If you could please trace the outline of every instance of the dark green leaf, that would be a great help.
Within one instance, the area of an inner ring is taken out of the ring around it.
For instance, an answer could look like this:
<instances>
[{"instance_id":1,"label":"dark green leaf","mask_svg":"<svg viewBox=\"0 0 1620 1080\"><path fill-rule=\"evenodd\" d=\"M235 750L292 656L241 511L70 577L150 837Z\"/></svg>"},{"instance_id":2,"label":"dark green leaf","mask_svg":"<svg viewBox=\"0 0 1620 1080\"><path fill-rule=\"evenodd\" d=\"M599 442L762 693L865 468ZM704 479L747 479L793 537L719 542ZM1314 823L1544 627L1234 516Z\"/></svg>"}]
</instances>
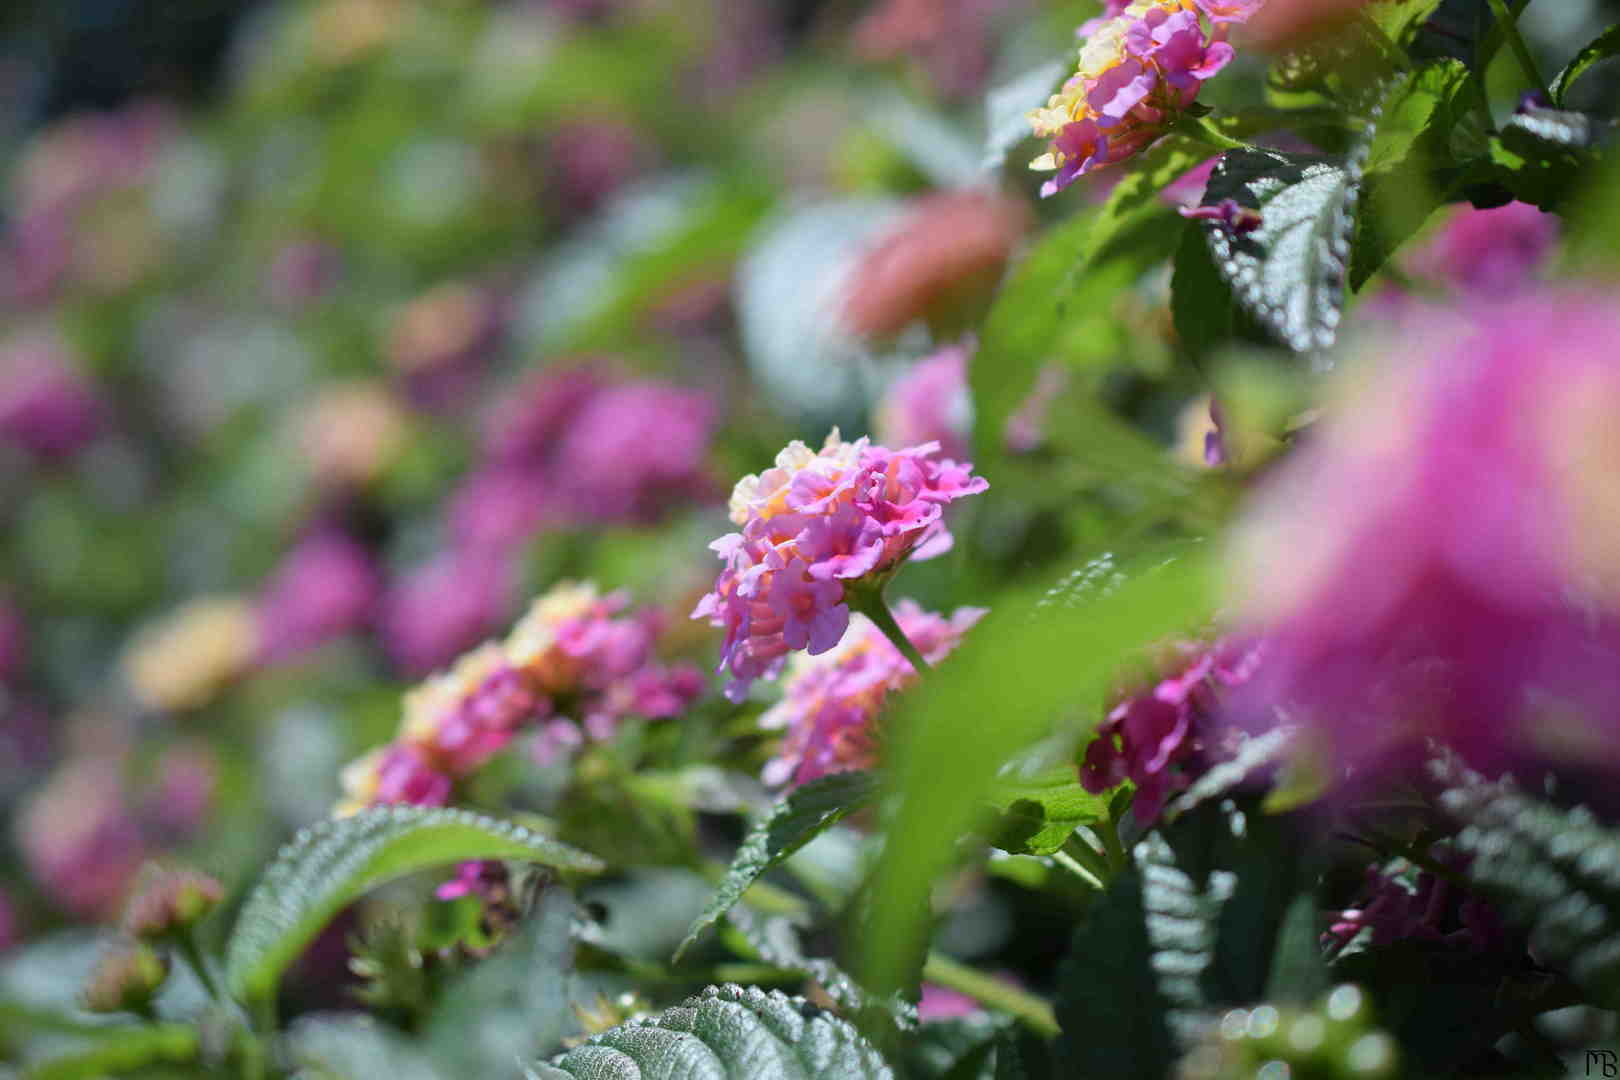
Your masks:
<instances>
[{"instance_id":1,"label":"dark green leaf","mask_svg":"<svg viewBox=\"0 0 1620 1080\"><path fill-rule=\"evenodd\" d=\"M1285 344L1297 352L1329 348L1335 339L1344 301L1346 272L1358 187L1358 170L1322 160L1262 150L1227 151L1212 174L1205 195L1205 204L1216 205L1226 198L1262 214L1260 226L1242 235L1218 222L1207 225L1208 240L1216 265L1242 305Z\"/></svg>"},{"instance_id":2,"label":"dark green leaf","mask_svg":"<svg viewBox=\"0 0 1620 1080\"><path fill-rule=\"evenodd\" d=\"M888 1013L895 1021L890 1026L914 1027L917 1019L916 1008L896 996L885 1003L876 1001L847 973L831 960L806 956L794 923L786 917L761 918L744 907L733 907L727 914L727 918L743 936L760 960L773 966L802 973L817 983L846 1016L855 1016L876 1008Z\"/></svg>"},{"instance_id":3,"label":"dark green leaf","mask_svg":"<svg viewBox=\"0 0 1620 1080\"><path fill-rule=\"evenodd\" d=\"M843 772L824 777L791 791L746 837L709 905L694 923L676 953L677 961L699 937L742 898L753 881L849 814L868 805L878 791L875 776L867 772Z\"/></svg>"},{"instance_id":4,"label":"dark green leaf","mask_svg":"<svg viewBox=\"0 0 1620 1080\"><path fill-rule=\"evenodd\" d=\"M529 1059L557 1047L571 1019L568 988L572 954L571 926L574 913L574 902L564 889L552 888L542 894L536 908L493 954L465 973L449 987L425 1031L427 1050L444 1074L451 1076L498 1076L510 1069L512 1061Z\"/></svg>"},{"instance_id":5,"label":"dark green leaf","mask_svg":"<svg viewBox=\"0 0 1620 1080\"><path fill-rule=\"evenodd\" d=\"M1561 106L1565 104L1570 87L1588 70L1597 63L1620 54L1620 23L1608 28L1578 53L1558 74L1551 83L1550 89L1554 105Z\"/></svg>"},{"instance_id":6,"label":"dark green leaf","mask_svg":"<svg viewBox=\"0 0 1620 1080\"><path fill-rule=\"evenodd\" d=\"M226 979L231 992L244 1001L272 994L281 974L335 913L369 888L412 872L465 860L510 859L533 862L568 871L598 872L603 864L593 856L558 843L528 829L466 811L400 806L367 809L349 818L326 821L306 829L280 851L245 902L227 946Z\"/></svg>"},{"instance_id":7,"label":"dark green leaf","mask_svg":"<svg viewBox=\"0 0 1620 1080\"><path fill-rule=\"evenodd\" d=\"M907 985L916 977L924 937L923 919L936 878L946 871L957 857L957 841L978 823L1000 766L1051 732L1061 717L1095 702L1099 713L1084 717L1083 737L1099 717L1101 704L1123 661L1145 645L1207 617L1209 582L1204 561L1191 554L1133 573L1125 568L1125 583L1072 608L1056 603L1036 610L1037 595L1013 592L990 598L991 613L943 666L899 700L890 720L889 762L902 800L888 830L872 896L875 900L862 957L869 966L862 983L880 993Z\"/></svg>"},{"instance_id":8,"label":"dark green leaf","mask_svg":"<svg viewBox=\"0 0 1620 1080\"><path fill-rule=\"evenodd\" d=\"M1266 1000L1280 1004L1305 1007L1322 997L1329 989L1330 979L1320 943L1321 929L1316 898L1312 893L1302 893L1288 906L1279 934L1265 993Z\"/></svg>"},{"instance_id":9,"label":"dark green leaf","mask_svg":"<svg viewBox=\"0 0 1620 1080\"><path fill-rule=\"evenodd\" d=\"M529 1071L538 1080L729 1080L746 1076L750 1080L893 1080L893 1073L878 1053L848 1023L800 998L727 984L712 988L657 1016L629 1023L590 1038L582 1045Z\"/></svg>"},{"instance_id":10,"label":"dark green leaf","mask_svg":"<svg viewBox=\"0 0 1620 1080\"><path fill-rule=\"evenodd\" d=\"M1202 887L1177 865L1175 854L1157 831L1137 845L1134 856L1141 883L1151 963L1166 1008L1165 1023L1184 1051L1200 1037L1210 1024L1209 1005L1202 983L1215 955L1217 920L1235 885L1235 876L1223 870L1213 873Z\"/></svg>"},{"instance_id":11,"label":"dark green leaf","mask_svg":"<svg viewBox=\"0 0 1620 1080\"><path fill-rule=\"evenodd\" d=\"M1105 795L1094 795L1081 786L1074 767L1062 766L1029 777L997 776L988 799L998 812L985 835L992 845L1012 854L1046 855L1058 850L1078 826L1095 824L1108 820L1108 803Z\"/></svg>"},{"instance_id":12,"label":"dark green leaf","mask_svg":"<svg viewBox=\"0 0 1620 1080\"><path fill-rule=\"evenodd\" d=\"M1176 334L1184 351L1193 358L1202 358L1231 339L1234 325L1233 297L1229 286L1216 268L1202 229L1196 222L1189 222L1182 228L1182 239L1175 256L1171 290L1171 305Z\"/></svg>"},{"instance_id":13,"label":"dark green leaf","mask_svg":"<svg viewBox=\"0 0 1620 1080\"><path fill-rule=\"evenodd\" d=\"M1152 946L1148 936L1141 878L1133 871L1122 874L1094 904L1073 937L1060 971L1055 1011L1062 1030L1056 1053L1064 1075L1106 1077L1165 1077L1177 1057L1167 1022L1168 1003L1164 999L1150 961Z\"/></svg>"},{"instance_id":14,"label":"dark green leaf","mask_svg":"<svg viewBox=\"0 0 1620 1080\"><path fill-rule=\"evenodd\" d=\"M1424 23L1430 18L1441 5L1442 0L1374 0L1363 9L1365 15L1393 43L1404 46Z\"/></svg>"}]
</instances>

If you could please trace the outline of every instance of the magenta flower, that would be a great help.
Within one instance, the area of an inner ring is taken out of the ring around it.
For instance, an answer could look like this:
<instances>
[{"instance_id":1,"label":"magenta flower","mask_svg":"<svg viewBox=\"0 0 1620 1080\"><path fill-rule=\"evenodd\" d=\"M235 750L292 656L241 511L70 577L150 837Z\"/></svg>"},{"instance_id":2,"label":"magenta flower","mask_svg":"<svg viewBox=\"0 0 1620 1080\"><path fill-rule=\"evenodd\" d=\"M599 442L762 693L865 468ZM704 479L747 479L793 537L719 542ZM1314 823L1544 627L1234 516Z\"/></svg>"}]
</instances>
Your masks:
<instances>
[{"instance_id":1,"label":"magenta flower","mask_svg":"<svg viewBox=\"0 0 1620 1080\"><path fill-rule=\"evenodd\" d=\"M515 552L546 525L564 519L563 499L557 491L552 474L544 466L520 465L497 465L481 467L463 479L448 501L449 531L457 549L495 560Z\"/></svg>"},{"instance_id":2,"label":"magenta flower","mask_svg":"<svg viewBox=\"0 0 1620 1080\"><path fill-rule=\"evenodd\" d=\"M213 805L219 781L219 762L214 752L204 740L178 742L165 749L158 761L156 783L143 799L144 817L167 839L177 841L189 836L202 826Z\"/></svg>"},{"instance_id":3,"label":"magenta flower","mask_svg":"<svg viewBox=\"0 0 1620 1080\"><path fill-rule=\"evenodd\" d=\"M1261 660L1262 648L1249 643L1225 642L1214 645L1185 644L1174 647L1172 674L1148 690L1124 698L1109 712L1087 749L1079 774L1083 785L1091 793L1107 792L1128 780L1135 784L1132 806L1137 821L1145 826L1156 820L1169 798L1222 756L1215 743L1221 736L1214 717L1223 692L1249 681Z\"/></svg>"},{"instance_id":4,"label":"magenta flower","mask_svg":"<svg viewBox=\"0 0 1620 1080\"><path fill-rule=\"evenodd\" d=\"M654 523L671 506L716 495L707 468L708 449L719 414L714 401L704 394L654 380L638 380L599 390L572 415L557 451L558 478L573 514L582 522Z\"/></svg>"},{"instance_id":5,"label":"magenta flower","mask_svg":"<svg viewBox=\"0 0 1620 1080\"><path fill-rule=\"evenodd\" d=\"M796 656L785 683L783 699L761 717L761 727L786 731L783 744L765 769L764 778L768 784L802 784L832 772L869 767L876 762L879 717L889 696L915 681L916 671L882 632L862 615L852 617L850 631L837 646L819 654ZM960 608L948 618L925 611L910 600L901 600L894 609L897 623L927 661L937 663L950 654L986 611L980 608Z\"/></svg>"},{"instance_id":6,"label":"magenta flower","mask_svg":"<svg viewBox=\"0 0 1620 1080\"><path fill-rule=\"evenodd\" d=\"M389 748L378 761L376 800L381 803L400 803L414 805L439 806L448 803L453 782L449 776L436 770L423 751L409 743L399 743Z\"/></svg>"},{"instance_id":7,"label":"magenta flower","mask_svg":"<svg viewBox=\"0 0 1620 1080\"><path fill-rule=\"evenodd\" d=\"M1050 151L1033 162L1031 168L1056 173L1042 188L1043 197L1057 193L1085 173L1135 155L1166 132L1196 98L1203 84L1233 60L1234 50L1225 39L1229 24L1247 20L1261 0L1196 0L1143 0L1121 7L1110 4L1103 17L1088 22L1076 72L1045 106L1029 114L1036 135L1051 140Z\"/></svg>"},{"instance_id":8,"label":"magenta flower","mask_svg":"<svg viewBox=\"0 0 1620 1080\"><path fill-rule=\"evenodd\" d=\"M1524 944L1514 938L1494 907L1481 897L1427 870L1421 870L1402 861L1388 867L1368 866L1366 883L1359 906L1337 913L1322 940L1330 952L1340 952L1365 934L1367 945L1386 946L1404 942L1425 942L1473 952L1513 949L1521 952ZM1452 850L1432 850L1430 856L1461 878L1472 857Z\"/></svg>"},{"instance_id":9,"label":"magenta flower","mask_svg":"<svg viewBox=\"0 0 1620 1080\"><path fill-rule=\"evenodd\" d=\"M988 488L987 481L971 474L971 466L933 458L939 445L928 443L898 451L870 445L866 438L845 443L834 429L818 453L795 440L777 456L775 468L739 480L731 498L731 517L742 529L710 545L726 564L713 589L692 613L725 630L720 668L732 671L727 696L741 701L753 679L775 675L789 651L802 648L816 656L837 644L849 619L848 589L881 581L909 558L926 559L949 549L951 538L941 519L943 505Z\"/></svg>"},{"instance_id":10,"label":"magenta flower","mask_svg":"<svg viewBox=\"0 0 1620 1080\"><path fill-rule=\"evenodd\" d=\"M447 552L411 572L391 587L382 600L380 629L389 654L404 672L421 675L447 662L480 639L499 623L508 609L508 570L500 561L480 556L475 552Z\"/></svg>"},{"instance_id":11,"label":"magenta flower","mask_svg":"<svg viewBox=\"0 0 1620 1080\"><path fill-rule=\"evenodd\" d=\"M381 592L381 580L366 549L336 529L321 529L304 538L286 557L263 588L258 607L260 657L264 662L275 663L310 650L330 640L368 624Z\"/></svg>"},{"instance_id":12,"label":"magenta flower","mask_svg":"<svg viewBox=\"0 0 1620 1080\"><path fill-rule=\"evenodd\" d=\"M892 384L877 408L874 427L878 436L887 444L907 446L937 442L945 456L959 459L968 455L971 424L971 402L968 391L967 368L974 346L971 339L967 343L947 346L918 362Z\"/></svg>"},{"instance_id":13,"label":"magenta flower","mask_svg":"<svg viewBox=\"0 0 1620 1080\"><path fill-rule=\"evenodd\" d=\"M1535 272L1545 263L1560 235L1559 218L1526 203L1514 202L1488 210L1461 208L1407 261L1410 271L1462 293L1482 296L1500 295L1533 286Z\"/></svg>"},{"instance_id":14,"label":"magenta flower","mask_svg":"<svg viewBox=\"0 0 1620 1080\"><path fill-rule=\"evenodd\" d=\"M0 344L0 442L9 442L42 458L69 457L95 438L103 426L103 409L89 381L77 369L77 362L65 344L50 336L16 337Z\"/></svg>"},{"instance_id":15,"label":"magenta flower","mask_svg":"<svg viewBox=\"0 0 1620 1080\"><path fill-rule=\"evenodd\" d=\"M1264 723L1275 707L1285 708L1348 766L1369 769L1391 756L1419 752L1426 737L1450 744L1480 769L1497 769L1522 763L1576 761L1591 767L1620 764L1620 500L1620 445L1613 418L1620 413L1620 322L1609 294L1549 290L1453 311L1419 309L1384 344L1387 360L1374 371L1360 365L1348 392L1313 430L1304 447L1273 474L1236 535L1234 566L1240 622L1268 638L1267 664L1233 709L1241 722Z\"/></svg>"},{"instance_id":16,"label":"magenta flower","mask_svg":"<svg viewBox=\"0 0 1620 1080\"><path fill-rule=\"evenodd\" d=\"M126 800L121 761L108 758L78 758L61 767L28 801L14 820L14 839L32 876L71 914L85 918L103 918L112 915L145 856L145 844L139 827Z\"/></svg>"}]
</instances>

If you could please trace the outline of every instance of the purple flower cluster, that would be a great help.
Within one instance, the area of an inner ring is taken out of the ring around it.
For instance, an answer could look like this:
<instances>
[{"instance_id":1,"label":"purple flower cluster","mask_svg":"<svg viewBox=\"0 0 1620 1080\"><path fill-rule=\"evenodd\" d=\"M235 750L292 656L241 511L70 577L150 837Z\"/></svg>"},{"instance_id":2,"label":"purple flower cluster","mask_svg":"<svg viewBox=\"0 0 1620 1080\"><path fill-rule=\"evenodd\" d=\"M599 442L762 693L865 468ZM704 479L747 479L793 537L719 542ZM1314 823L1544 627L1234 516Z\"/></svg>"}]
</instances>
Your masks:
<instances>
[{"instance_id":1,"label":"purple flower cluster","mask_svg":"<svg viewBox=\"0 0 1620 1080\"><path fill-rule=\"evenodd\" d=\"M1086 37L1075 73L1049 102L1029 115L1036 136L1052 139L1050 151L1031 164L1033 169L1057 172L1042 188L1043 197L1057 193L1088 171L1129 158L1164 134L1179 115L1196 100L1203 83L1230 63L1235 52L1226 39L1230 24L1245 22L1265 0L1137 0L1127 4L1110 3L1103 16L1081 27Z\"/></svg>"},{"instance_id":2,"label":"purple flower cluster","mask_svg":"<svg viewBox=\"0 0 1620 1080\"><path fill-rule=\"evenodd\" d=\"M854 615L849 633L831 650L816 656L795 656L784 684L784 698L760 717L761 727L787 732L781 748L765 768L763 779L770 785L802 784L832 772L871 767L877 761L876 721L890 695L915 681L918 673L876 625L863 616ZM894 614L901 629L926 660L936 664L954 651L968 630L986 614L986 609L963 607L947 617L927 612L908 599L896 604Z\"/></svg>"},{"instance_id":3,"label":"purple flower cluster","mask_svg":"<svg viewBox=\"0 0 1620 1080\"><path fill-rule=\"evenodd\" d=\"M1390 866L1370 865L1360 906L1337 913L1322 942L1334 952L1342 951L1366 933L1365 943L1378 947L1406 941L1432 942L1476 952L1505 948L1510 936L1498 912L1488 902L1451 881L1428 870L1419 870L1402 861ZM1471 857L1457 852L1437 851L1432 853L1447 870L1465 872Z\"/></svg>"},{"instance_id":4,"label":"purple flower cluster","mask_svg":"<svg viewBox=\"0 0 1620 1080\"><path fill-rule=\"evenodd\" d=\"M1426 737L1451 745L1477 767L1492 770L1525 762L1613 764L1620 741L1620 492L1620 443L1613 417L1620 414L1620 321L1610 295L1551 289L1455 310L1419 309L1385 345L1385 364L1357 367L1347 394L1309 434L1303 447L1275 471L1235 536L1235 569L1240 623L1267 638L1267 662L1232 710L1240 722L1281 705L1354 768L1421 751Z\"/></svg>"},{"instance_id":5,"label":"purple flower cluster","mask_svg":"<svg viewBox=\"0 0 1620 1080\"><path fill-rule=\"evenodd\" d=\"M1149 690L1126 697L1109 712L1086 751L1080 774L1084 787L1093 794L1109 791L1129 779L1135 786L1132 805L1137 821L1146 826L1158 817L1169 797L1183 788L1214 761L1219 730L1215 715L1223 692L1247 683L1260 665L1264 649L1261 645L1233 640L1214 644L1182 644L1173 647L1173 675L1160 681Z\"/></svg>"},{"instance_id":6,"label":"purple flower cluster","mask_svg":"<svg viewBox=\"0 0 1620 1080\"><path fill-rule=\"evenodd\" d=\"M102 430L104 411L91 383L79 370L75 357L65 344L52 335L17 336L0 343L0 443L10 443L41 458L66 458L85 446Z\"/></svg>"},{"instance_id":7,"label":"purple flower cluster","mask_svg":"<svg viewBox=\"0 0 1620 1080\"><path fill-rule=\"evenodd\" d=\"M625 715L665 718L681 713L702 691L703 677L690 666L665 667L652 654L662 621L655 613L625 614L625 595L599 596L593 585L564 583L541 595L504 641L485 643L407 694L400 732L394 741L351 764L344 772L342 814L376 803L444 804L451 800L456 782L472 774L526 731L538 734L535 753L545 761L587 739L608 739Z\"/></svg>"},{"instance_id":8,"label":"purple flower cluster","mask_svg":"<svg viewBox=\"0 0 1620 1080\"><path fill-rule=\"evenodd\" d=\"M848 588L883 579L909 558L923 559L944 553L953 543L942 517L945 504L987 489L987 481L973 475L969 464L934 459L939 445L928 443L897 451L870 444L867 438L844 442L835 428L818 453L796 440L778 454L774 468L739 480L731 499L731 520L742 529L711 544L726 566L692 614L726 630L720 667L732 672L727 696L742 701L754 679L778 674L789 651L804 649L814 656L832 649L843 636L850 618Z\"/></svg>"}]
</instances>

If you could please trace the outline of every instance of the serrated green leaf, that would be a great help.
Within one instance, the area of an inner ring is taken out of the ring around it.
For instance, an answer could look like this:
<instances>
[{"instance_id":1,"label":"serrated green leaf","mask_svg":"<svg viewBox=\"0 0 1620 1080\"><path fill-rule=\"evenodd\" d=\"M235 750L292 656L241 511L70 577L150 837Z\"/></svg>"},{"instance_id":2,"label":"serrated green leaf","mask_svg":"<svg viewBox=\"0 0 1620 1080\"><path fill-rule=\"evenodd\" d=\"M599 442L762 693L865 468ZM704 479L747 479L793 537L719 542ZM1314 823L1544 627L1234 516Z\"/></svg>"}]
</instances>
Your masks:
<instances>
[{"instance_id":1,"label":"serrated green leaf","mask_svg":"<svg viewBox=\"0 0 1620 1080\"><path fill-rule=\"evenodd\" d=\"M465 972L448 988L424 1031L427 1052L445 1075L458 1077L497 1076L509 1071L512 1061L530 1059L559 1045L570 1019L568 986L572 963L571 927L574 911L572 899L564 890L555 888L544 891L535 909L493 954Z\"/></svg>"},{"instance_id":2,"label":"serrated green leaf","mask_svg":"<svg viewBox=\"0 0 1620 1080\"><path fill-rule=\"evenodd\" d=\"M1235 887L1235 876L1223 870L1213 873L1202 887L1177 864L1174 851L1157 831L1138 844L1133 854L1140 882L1152 966L1165 1007L1165 1024L1184 1051L1189 1048L1208 1028L1211 1018L1203 984L1204 974L1214 961L1218 920Z\"/></svg>"},{"instance_id":3,"label":"serrated green leaf","mask_svg":"<svg viewBox=\"0 0 1620 1080\"><path fill-rule=\"evenodd\" d=\"M1003 776L995 778L988 800L997 811L986 833L987 840L994 846L1011 854L1047 855L1059 849L1078 826L1107 822L1109 815L1107 796L1091 794L1079 783L1075 769L1064 765L1029 777Z\"/></svg>"},{"instance_id":4,"label":"serrated green leaf","mask_svg":"<svg viewBox=\"0 0 1620 1080\"><path fill-rule=\"evenodd\" d=\"M465 860L510 859L533 862L568 871L592 873L602 870L602 861L525 828L463 810L396 806L371 808L347 818L323 822L302 831L278 853L243 906L226 950L226 981L231 992L241 1000L255 1000L273 992L281 974L336 912L369 888L412 872Z\"/></svg>"},{"instance_id":5,"label":"serrated green leaf","mask_svg":"<svg viewBox=\"0 0 1620 1080\"><path fill-rule=\"evenodd\" d=\"M773 808L770 814L754 828L744 840L709 905L694 923L676 953L677 962L705 931L739 901L756 879L845 817L872 802L878 787L874 774L862 771L833 773L795 789Z\"/></svg>"},{"instance_id":6,"label":"serrated green leaf","mask_svg":"<svg viewBox=\"0 0 1620 1080\"><path fill-rule=\"evenodd\" d=\"M1553 105L1564 106L1569 89L1585 72L1598 63L1620 54L1620 23L1608 28L1579 52L1555 77L1550 86Z\"/></svg>"},{"instance_id":7,"label":"serrated green leaf","mask_svg":"<svg viewBox=\"0 0 1620 1080\"><path fill-rule=\"evenodd\" d=\"M1158 1077L1167 1075L1177 1056L1166 1019L1168 1009L1150 962L1152 947L1148 937L1141 879L1134 870L1116 877L1106 894L1098 898L1075 933L1059 972L1055 1010L1061 1028L1056 1055L1069 1075L1105 1077Z\"/></svg>"},{"instance_id":8,"label":"serrated green leaf","mask_svg":"<svg viewBox=\"0 0 1620 1080\"><path fill-rule=\"evenodd\" d=\"M1196 222L1189 222L1182 228L1182 238L1176 252L1171 287L1171 306L1174 325L1182 350L1191 357L1201 358L1231 339L1234 325L1233 297L1229 286L1216 268L1202 229Z\"/></svg>"},{"instance_id":9,"label":"serrated green leaf","mask_svg":"<svg viewBox=\"0 0 1620 1080\"><path fill-rule=\"evenodd\" d=\"M742 907L733 907L727 914L727 919L739 932L761 961L785 970L799 972L814 980L846 1015L858 1014L870 1008L886 1009L901 1026L914 1026L917 1019L916 1008L897 997L880 1003L867 994L851 976L830 960L806 956L793 921L783 916L763 918Z\"/></svg>"},{"instance_id":10,"label":"serrated green leaf","mask_svg":"<svg viewBox=\"0 0 1620 1080\"><path fill-rule=\"evenodd\" d=\"M1212 207L1227 198L1261 213L1261 225L1242 235L1217 222L1206 225L1207 237L1216 266L1241 304L1283 343L1297 352L1325 349L1334 343L1342 311L1351 234L1358 191L1358 170L1324 160L1263 150L1227 151L1211 176L1203 201Z\"/></svg>"},{"instance_id":11,"label":"serrated green leaf","mask_svg":"<svg viewBox=\"0 0 1620 1080\"><path fill-rule=\"evenodd\" d=\"M281 1038L281 1049L298 1080L446 1080L450 1076L481 1075L458 1073L440 1073L425 1053L402 1034L385 1026L369 1017L348 1014L310 1017L299 1021ZM512 1064L509 1059L500 1064L508 1070ZM503 1075L497 1071L485 1075Z\"/></svg>"},{"instance_id":12,"label":"serrated green leaf","mask_svg":"<svg viewBox=\"0 0 1620 1080\"><path fill-rule=\"evenodd\" d=\"M26 1080L85 1080L126 1073L156 1065L189 1063L196 1059L200 1046L197 1028L186 1023L123 1026L104 1029L91 1036L86 1036L83 1044L60 1055L29 1065L22 1075Z\"/></svg>"},{"instance_id":13,"label":"serrated green leaf","mask_svg":"<svg viewBox=\"0 0 1620 1080\"><path fill-rule=\"evenodd\" d=\"M637 1020L590 1038L584 1044L529 1071L537 1080L727 1080L744 1076L752 1080L892 1080L893 1074L880 1055L850 1024L798 997L729 985L714 987L654 1017Z\"/></svg>"},{"instance_id":14,"label":"serrated green leaf","mask_svg":"<svg viewBox=\"0 0 1620 1080\"><path fill-rule=\"evenodd\" d=\"M991 614L948 660L902 698L889 719L888 761L901 802L891 822L871 892L873 907L862 948L863 984L879 993L903 987L917 978L933 883L958 858L957 840L977 825L1000 767L1052 731L1077 703L1102 702L1123 661L1148 643L1207 618L1210 583L1204 559L1190 552L1137 569L1125 566L1123 584L1071 607L1057 602L1038 609L1039 595L1016 591L990 598ZM1074 735L1082 738L1099 717L1092 715Z\"/></svg>"},{"instance_id":15,"label":"serrated green leaf","mask_svg":"<svg viewBox=\"0 0 1620 1080\"><path fill-rule=\"evenodd\" d=\"M1442 0L1375 0L1363 9L1363 13L1393 43L1404 46L1441 5Z\"/></svg>"}]
</instances>

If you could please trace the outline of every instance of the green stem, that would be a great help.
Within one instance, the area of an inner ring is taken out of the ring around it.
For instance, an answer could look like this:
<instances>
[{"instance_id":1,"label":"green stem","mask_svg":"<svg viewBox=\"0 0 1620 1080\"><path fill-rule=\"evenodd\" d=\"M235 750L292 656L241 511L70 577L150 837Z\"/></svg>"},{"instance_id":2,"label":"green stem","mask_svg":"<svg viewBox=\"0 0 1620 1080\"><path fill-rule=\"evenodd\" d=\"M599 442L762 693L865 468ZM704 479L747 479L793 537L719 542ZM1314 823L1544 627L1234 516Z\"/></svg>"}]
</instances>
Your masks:
<instances>
[{"instance_id":1,"label":"green stem","mask_svg":"<svg viewBox=\"0 0 1620 1080\"><path fill-rule=\"evenodd\" d=\"M877 626L920 675L930 670L930 666L906 635L895 619L883 597L881 588L847 588L846 601L851 610L862 613Z\"/></svg>"},{"instance_id":2,"label":"green stem","mask_svg":"<svg viewBox=\"0 0 1620 1080\"><path fill-rule=\"evenodd\" d=\"M1195 118L1189 115L1183 115L1176 123L1174 129L1178 134L1220 150L1255 150L1252 145L1230 137L1223 133L1206 117Z\"/></svg>"},{"instance_id":3,"label":"green stem","mask_svg":"<svg viewBox=\"0 0 1620 1080\"><path fill-rule=\"evenodd\" d=\"M1055 863L1074 874L1091 887L1101 891L1106 891L1106 885L1102 877L1094 870L1083 864L1079 858L1062 849L1051 852L1051 857Z\"/></svg>"},{"instance_id":4,"label":"green stem","mask_svg":"<svg viewBox=\"0 0 1620 1080\"><path fill-rule=\"evenodd\" d=\"M1527 80L1541 93L1546 101L1551 102L1551 88L1542 77L1531 53L1517 26L1517 16L1509 12L1503 0L1487 0L1497 23Z\"/></svg>"},{"instance_id":5,"label":"green stem","mask_svg":"<svg viewBox=\"0 0 1620 1080\"><path fill-rule=\"evenodd\" d=\"M1044 1037L1055 1037L1060 1030L1051 1006L1048 1002L1015 986L986 974L938 952L929 952L922 973L925 980L963 993L989 1007L1014 1016L1036 1033Z\"/></svg>"},{"instance_id":6,"label":"green stem","mask_svg":"<svg viewBox=\"0 0 1620 1080\"><path fill-rule=\"evenodd\" d=\"M1111 820L1094 827L1094 831L1101 837L1112 873L1117 875L1130 867L1131 862L1119 838L1117 822Z\"/></svg>"},{"instance_id":7,"label":"green stem","mask_svg":"<svg viewBox=\"0 0 1620 1080\"><path fill-rule=\"evenodd\" d=\"M191 968L210 997L216 1001L223 1001L218 985L197 942L191 929L188 928L178 934L175 940L177 950Z\"/></svg>"}]
</instances>

